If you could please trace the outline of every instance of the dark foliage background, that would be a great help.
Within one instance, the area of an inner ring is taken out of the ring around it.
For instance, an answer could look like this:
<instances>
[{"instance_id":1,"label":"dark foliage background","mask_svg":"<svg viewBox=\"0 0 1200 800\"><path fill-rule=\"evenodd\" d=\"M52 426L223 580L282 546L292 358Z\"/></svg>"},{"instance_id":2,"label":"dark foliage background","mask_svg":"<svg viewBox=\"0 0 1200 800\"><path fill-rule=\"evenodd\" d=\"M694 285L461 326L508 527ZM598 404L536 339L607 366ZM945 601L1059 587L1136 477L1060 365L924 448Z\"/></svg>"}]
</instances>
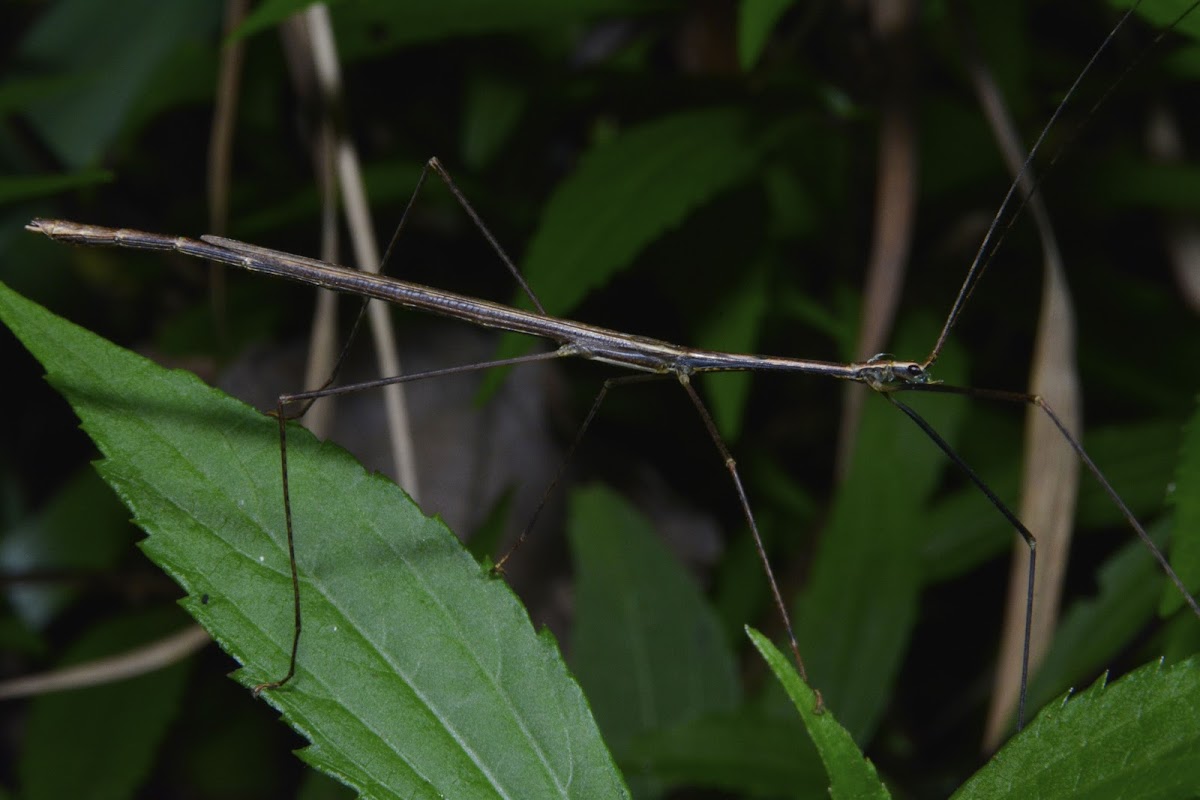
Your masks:
<instances>
[{"instance_id":1,"label":"dark foliage background","mask_svg":"<svg viewBox=\"0 0 1200 800\"><path fill-rule=\"evenodd\" d=\"M856 3L778 4L764 3L458 2L437 4L341 3L331 7L347 89L337 113L359 149L379 235L397 222L426 158L437 154L554 313L675 342L840 361L854 358L863 268L871 247L878 118L896 67ZM106 337L227 386L264 408L278 392L297 388L311 292L241 275L225 275L224 301L213 306L206 269L178 258L66 248L24 234L22 224L39 215L194 236L208 229L206 161L221 45L219 3L8 3L0 149L0 275L14 288ZM845 506L863 512L862 557L870 563L872 540L909 543L904 588L873 582L870 569L831 567L832 593L805 601L799 626L818 682L850 669L826 654L828 638L858 637L840 656L868 664L865 708L847 723L890 781L916 796L945 794L976 768L1011 540L994 512L928 453L897 454L889 432L859 448L860 477L840 490L833 464L842 388L802 376L702 380L701 384L743 469L786 595L801 595ZM1135 17L1088 78L1045 151L1065 153L1043 184L1075 299L1088 447L1136 512L1150 522L1163 517L1182 424L1195 412L1196 315L1172 271L1172 236L1197 217L1200 174L1186 153L1171 164L1147 151L1147 129L1155 115L1169 115L1184 143L1196 141L1198 53L1185 31L1167 36L1089 119L1087 112L1154 38L1157 29ZM71 414L11 337L4 337L3 570L54 588L51 599L8 598L0 630L7 676L110 651L184 624L173 586L128 545L139 537L86 463L94 454ZM0 783L17 787L36 760L122 740L135 753L106 759L129 793L160 797L320 796L338 791L306 775L287 751L302 743L223 676L233 665L215 648L129 687L129 729L80 726L86 692L48 718L35 701L9 704L0 722ZM747 696L755 697L767 677L739 631L748 622L779 635L727 476L680 391L666 386L623 389L608 402L571 466L569 484L605 483L667 529L670 545L694 569L739 654ZM920 146L916 225L893 351L915 359L925 354L1009 181L962 72L962 34L943 3L927 3L915 15L906 54ZM607 371L569 364L508 387L519 424L487 439L504 415L478 409L472 389L440 396L437 381L421 387L424 407L458 414L420 418L417 437L437 510L483 553L521 527ZM315 110L292 90L269 2L247 37L234 135L227 235L300 254L319 254L319 195L310 151ZM1106 3L961 3L1027 140L1034 137L1119 13ZM978 386L1023 387L1037 313L1041 257L1029 224L1017 223L964 316L944 368ZM505 301L516 296L509 278L445 190L429 185L387 271L407 279ZM1128 626L1112 631L1101 614L1076 635L1104 651L1099 661L1063 657L1038 691L1037 704L1100 673L1195 649L1195 630L1157 620L1154 583ZM1006 499L1017 492L1021 414L1011 409L929 400L921 405ZM570 642L572 572L562 531L569 488L554 501L512 573L535 618ZM1067 605L1096 593L1098 570L1132 538L1085 477ZM407 359L432 366L486 357L499 343L458 338L445 324L396 313ZM388 469L370 400L339 408L349 445L374 467ZM478 485L479 449L498 448L512 469ZM658 788L706 782L684 764ZM895 495L914 497L919 514L894 512ZM446 421L472 425L465 442Z\"/></svg>"}]
</instances>

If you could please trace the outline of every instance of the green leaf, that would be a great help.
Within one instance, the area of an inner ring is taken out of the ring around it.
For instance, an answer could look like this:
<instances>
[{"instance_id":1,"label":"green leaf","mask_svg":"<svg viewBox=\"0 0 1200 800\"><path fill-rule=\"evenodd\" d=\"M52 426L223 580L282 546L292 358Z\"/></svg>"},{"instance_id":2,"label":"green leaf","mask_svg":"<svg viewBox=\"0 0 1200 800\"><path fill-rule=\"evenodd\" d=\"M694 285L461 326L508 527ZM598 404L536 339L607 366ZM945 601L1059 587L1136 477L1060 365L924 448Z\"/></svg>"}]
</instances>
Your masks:
<instances>
[{"instance_id":1,"label":"green leaf","mask_svg":"<svg viewBox=\"0 0 1200 800\"><path fill-rule=\"evenodd\" d=\"M1200 170L1192 165L1176 163L1163 163L1149 164L1129 159L1111 161L1104 170L1096 175L1088 190L1113 192L1114 202L1125 208L1148 208L1194 215L1200 208L1200 200L1196 197L1200 189Z\"/></svg>"},{"instance_id":2,"label":"green leaf","mask_svg":"<svg viewBox=\"0 0 1200 800\"><path fill-rule=\"evenodd\" d=\"M0 203L7 203L49 196L74 189L83 188L112 181L112 173L106 170L90 169L67 174L12 176L0 179Z\"/></svg>"},{"instance_id":3,"label":"green leaf","mask_svg":"<svg viewBox=\"0 0 1200 800\"><path fill-rule=\"evenodd\" d=\"M23 112L29 107L43 101L49 96L78 87L83 82L78 76L8 76L0 88L0 112L7 114Z\"/></svg>"},{"instance_id":4,"label":"green leaf","mask_svg":"<svg viewBox=\"0 0 1200 800\"><path fill-rule=\"evenodd\" d=\"M738 55L741 68L746 71L751 70L757 63L775 25L783 14L793 4L793 0L743 0L739 6L738 27Z\"/></svg>"},{"instance_id":5,"label":"green leaf","mask_svg":"<svg viewBox=\"0 0 1200 800\"><path fill-rule=\"evenodd\" d=\"M60 160L72 168L94 164L120 131L126 115L156 71L182 41L205 36L217 27L220 6L204 0L182 0L165 4L156 0L116 0L104 4L85 0L68 0L54 5L52 12L45 15L19 46L22 60L58 71L64 81L59 91L26 105L31 124ZM136 35L131 35L129 20L137 20Z\"/></svg>"},{"instance_id":6,"label":"green leaf","mask_svg":"<svg viewBox=\"0 0 1200 800\"><path fill-rule=\"evenodd\" d=\"M647 772L667 784L705 787L754 795L827 798L825 770L801 723L789 717L785 719L745 710L740 712L708 716L673 727L649 732L637 738L633 744L639 762Z\"/></svg>"},{"instance_id":7,"label":"green leaf","mask_svg":"<svg viewBox=\"0 0 1200 800\"><path fill-rule=\"evenodd\" d=\"M528 89L517 83L489 74L478 77L469 85L466 93L461 148L463 163L473 169L480 169L488 164L496 157L513 133L527 104L528 98Z\"/></svg>"},{"instance_id":8,"label":"green leaf","mask_svg":"<svg viewBox=\"0 0 1200 800\"><path fill-rule=\"evenodd\" d=\"M631 264L635 256L649 243L680 224L691 211L747 177L758 159L745 110L734 108L717 108L672 114L624 131L621 135L592 149L581 161L576 171L560 184L547 206L524 263L523 273L550 314L569 312L593 289L605 284L614 275Z\"/></svg>"},{"instance_id":9,"label":"green leaf","mask_svg":"<svg viewBox=\"0 0 1200 800\"><path fill-rule=\"evenodd\" d=\"M1164 489L1170 482L1175 468L1180 426L1176 420L1155 419L1148 422L1127 423L1086 432L1083 445L1139 519L1151 518L1162 511ZM966 486L947 495L932 508L929 518L930 535L924 546L923 558L928 581L934 582L962 574L1011 549L1008 523L997 514L980 514L980 495L974 486ZM1082 530L1110 527L1125 527L1126 523L1118 508L1097 482L1086 477L1080 483L1077 526ZM987 470L989 486L1002 498L1016 498L1018 494L1018 453L993 463L974 465ZM1003 438L1004 434L993 433L993 438Z\"/></svg>"},{"instance_id":10,"label":"green leaf","mask_svg":"<svg viewBox=\"0 0 1200 800\"><path fill-rule=\"evenodd\" d=\"M521 271L548 313L558 316L568 314L589 293L629 266L647 245L679 225L693 211L723 191L746 179L757 162L759 149L751 136L747 113L734 107L675 113L629 129L587 152L574 173L560 184L546 207ZM506 333L499 348L500 359L525 351L527 339ZM520 293L515 303L530 308L529 299Z\"/></svg>"},{"instance_id":11,"label":"green leaf","mask_svg":"<svg viewBox=\"0 0 1200 800\"><path fill-rule=\"evenodd\" d=\"M1141 422L1128 422L1085 432L1084 445L1087 451L1103 469L1110 482L1119 489L1122 498L1138 518L1159 516L1164 510L1164 499L1178 468L1180 435L1180 416L1166 414ZM1087 528L1114 526L1125 527L1127 523L1116 505L1096 481L1086 479L1081 482L1078 505L1079 526Z\"/></svg>"},{"instance_id":12,"label":"green leaf","mask_svg":"<svg viewBox=\"0 0 1200 800\"><path fill-rule=\"evenodd\" d=\"M1161 29L1173 23L1185 12L1190 12L1194 0L1109 0L1110 4L1117 8L1127 9L1134 6L1138 14L1155 27ZM1176 30L1187 34L1196 39L1200 39L1200 20L1194 12L1190 14L1178 23Z\"/></svg>"},{"instance_id":13,"label":"green leaf","mask_svg":"<svg viewBox=\"0 0 1200 800\"><path fill-rule=\"evenodd\" d=\"M807 584L792 616L810 680L860 743L868 738L887 702L915 621L918 595L925 578L920 551L927 532L926 506L949 462L919 428L880 397L866 397L851 468L840 487ZM915 407L951 445L965 406L964 397L900 397ZM938 378L952 384L962 382L962 356L951 350L938 361ZM898 336L897 352L919 352L918 342L931 341L930 333L913 327Z\"/></svg>"},{"instance_id":14,"label":"green leaf","mask_svg":"<svg viewBox=\"0 0 1200 800\"><path fill-rule=\"evenodd\" d=\"M133 797L154 766L155 757L179 708L189 664L178 663L137 677L103 685L40 696L31 702L19 766L23 796L28 800L95 797L102 798ZM104 622L92 629L66 653L64 664L76 664L116 654L178 629L182 615L172 607L149 614ZM70 754L71 769L64 769L63 754Z\"/></svg>"},{"instance_id":15,"label":"green leaf","mask_svg":"<svg viewBox=\"0 0 1200 800\"><path fill-rule=\"evenodd\" d=\"M850 733L840 725L815 692L799 677L790 661L761 633L747 627L746 632L777 678L800 715L825 766L830 786L830 796L837 800L845 799L888 798L890 794L877 775L874 765L861 753Z\"/></svg>"},{"instance_id":16,"label":"green leaf","mask_svg":"<svg viewBox=\"0 0 1200 800\"><path fill-rule=\"evenodd\" d=\"M1093 676L1121 653L1153 617L1165 577L1140 540L1131 539L1101 567L1097 576L1099 590L1095 596L1074 603L1058 624L1049 652L1035 673L1029 690L1027 708L1037 709L1078 681ZM1165 542L1166 525L1158 525L1148 531L1160 546ZM1172 585L1170 591L1177 594Z\"/></svg>"},{"instance_id":17,"label":"green leaf","mask_svg":"<svg viewBox=\"0 0 1200 800\"><path fill-rule=\"evenodd\" d=\"M300 754L309 763L373 797L623 797L623 783L605 749L580 689L567 672L550 634L535 634L526 614L507 586L473 561L439 520L426 518L392 482L366 471L340 448L318 442L297 426L291 426L288 451L305 624L295 681L263 695L312 744ZM179 371L166 371L59 318L0 285L0 315L45 367L51 382L68 398L105 457L98 467L149 535L142 548L188 591L184 605L244 667L235 677L247 686L282 676L292 638L290 578L282 517L276 422Z\"/></svg>"},{"instance_id":18,"label":"green leaf","mask_svg":"<svg viewBox=\"0 0 1200 800\"><path fill-rule=\"evenodd\" d=\"M760 265L750 267L740 274L740 280L726 300L703 324L697 339L697 347L737 352L753 352L761 325L766 314L767 298L766 270ZM743 412L749 393L752 375L746 371L717 376L713 375L706 376L705 384L711 403L712 415L723 437L730 442L736 441L740 432Z\"/></svg>"},{"instance_id":19,"label":"green leaf","mask_svg":"<svg viewBox=\"0 0 1200 800\"><path fill-rule=\"evenodd\" d=\"M239 27L235 30L231 38L246 37L267 29L275 27L291 16L302 11L312 4L312 0L265 0L254 8L253 12L246 16ZM334 7L342 5L334 0L329 6Z\"/></svg>"},{"instance_id":20,"label":"green leaf","mask_svg":"<svg viewBox=\"0 0 1200 800\"><path fill-rule=\"evenodd\" d=\"M1167 668L1155 663L1143 667L1108 687L1103 679L1076 697L1065 696L1061 702L1047 707L1029 727L1009 743L953 796L957 798L1123 798L1193 798L1200 789L1200 661L1193 658Z\"/></svg>"},{"instance_id":21,"label":"green leaf","mask_svg":"<svg viewBox=\"0 0 1200 800\"><path fill-rule=\"evenodd\" d=\"M647 521L617 495L599 486L572 493L568 529L577 579L571 653L579 681L585 689L607 740L622 762L630 758L629 741L646 732L669 727L718 711L729 711L739 702L740 694L732 653L717 619L689 574L662 544Z\"/></svg>"}]
</instances>

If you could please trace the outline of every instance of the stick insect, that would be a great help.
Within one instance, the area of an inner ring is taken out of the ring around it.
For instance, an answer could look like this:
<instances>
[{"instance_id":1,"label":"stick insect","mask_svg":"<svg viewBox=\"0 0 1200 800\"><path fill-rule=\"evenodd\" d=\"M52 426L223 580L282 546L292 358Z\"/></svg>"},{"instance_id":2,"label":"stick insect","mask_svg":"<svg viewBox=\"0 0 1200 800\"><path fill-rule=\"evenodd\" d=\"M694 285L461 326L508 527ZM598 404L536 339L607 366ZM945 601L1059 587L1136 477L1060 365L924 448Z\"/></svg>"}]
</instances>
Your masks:
<instances>
[{"instance_id":1,"label":"stick insect","mask_svg":"<svg viewBox=\"0 0 1200 800\"><path fill-rule=\"evenodd\" d=\"M673 375L687 377L688 372L747 364L701 352L618 336L612 339L610 333L588 327L568 325L564 328L556 324L558 321L548 323L534 316L501 312L494 307L462 306L465 314L484 312L475 318L476 321L497 320L497 315L506 314L505 318L517 325L540 327L540 331L567 336L566 352L557 352L556 355L580 354L624 364L634 362L642 369L663 369L672 358L679 372ZM843 365L797 360L760 361L754 365L762 368L798 369L847 379L878 383L878 388L909 388L902 380L897 384L896 370L907 373L915 386L924 386L926 391L933 387L928 381L921 381L926 375L927 362L897 362L886 357L875 362ZM113 241L119 234L101 231L97 234L96 229L76 229L73 232L42 223L39 227L45 234L55 230L66 237L96 235L114 242L149 247L173 246L173 241L140 234L126 235L124 242ZM225 260L245 266L247 261L256 262L263 253L227 242L208 242L211 249L202 254L210 256L226 253ZM449 296L441 293L439 301L427 295L426 299L444 309ZM297 269L311 263L293 258L284 261ZM187 247L202 248L203 245L189 244ZM333 276L340 280L341 272Z\"/></svg>"},{"instance_id":2,"label":"stick insect","mask_svg":"<svg viewBox=\"0 0 1200 800\"><path fill-rule=\"evenodd\" d=\"M966 276L932 350L920 361L900 360L881 353L866 361L843 364L802 358L747 355L695 349L550 316L438 160L433 157L419 181L411 202L415 202L429 170L441 178L472 218L538 310L530 312L398 280L361 273L332 264L255 246L218 236L205 236L199 240L46 219L34 219L26 229L70 244L170 251L360 297L470 322L480 326L536 336L558 344L551 352L472 365L465 369L489 369L551 358L575 357L620 367L645 376L674 378L688 395L728 470L800 673L806 672L784 598L779 589L735 460L691 381L695 375L713 372L795 372L867 385L911 419L987 497L1022 536L1030 552L1026 608L1026 666L1036 570L1036 537L919 413L896 396L905 392L946 392L1030 405L1048 416L1159 563L1198 619L1200 606L1108 480L1044 399L1020 392L952 386L934 379L932 370L989 261L1002 217L997 216ZM305 408L319 398L434 377L463 369L453 368L280 396L275 412L280 424L280 447L295 609L295 636L287 674L258 688L279 689L294 677L301 630L300 591L296 569L292 512L287 489L286 422L294 403ZM645 378L610 378L597 397L584 424L584 430L611 388ZM496 565L499 570L525 539L525 532ZM1023 722L1026 676L1023 671L1018 726Z\"/></svg>"}]
</instances>

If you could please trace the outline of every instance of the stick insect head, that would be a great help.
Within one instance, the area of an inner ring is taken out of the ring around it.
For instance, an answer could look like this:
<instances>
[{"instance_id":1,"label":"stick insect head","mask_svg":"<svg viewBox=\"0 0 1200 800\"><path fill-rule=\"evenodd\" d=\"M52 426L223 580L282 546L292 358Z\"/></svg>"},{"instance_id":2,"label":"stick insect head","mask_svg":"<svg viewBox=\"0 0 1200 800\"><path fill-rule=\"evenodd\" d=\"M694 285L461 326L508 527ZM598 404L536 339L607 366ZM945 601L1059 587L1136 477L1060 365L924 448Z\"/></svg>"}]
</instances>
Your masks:
<instances>
[{"instance_id":1,"label":"stick insect head","mask_svg":"<svg viewBox=\"0 0 1200 800\"><path fill-rule=\"evenodd\" d=\"M875 391L886 392L902 390L917 385L937 383L931 376L926 366L919 362L895 360L890 354L880 353L866 361L856 365L857 379L865 383Z\"/></svg>"}]
</instances>

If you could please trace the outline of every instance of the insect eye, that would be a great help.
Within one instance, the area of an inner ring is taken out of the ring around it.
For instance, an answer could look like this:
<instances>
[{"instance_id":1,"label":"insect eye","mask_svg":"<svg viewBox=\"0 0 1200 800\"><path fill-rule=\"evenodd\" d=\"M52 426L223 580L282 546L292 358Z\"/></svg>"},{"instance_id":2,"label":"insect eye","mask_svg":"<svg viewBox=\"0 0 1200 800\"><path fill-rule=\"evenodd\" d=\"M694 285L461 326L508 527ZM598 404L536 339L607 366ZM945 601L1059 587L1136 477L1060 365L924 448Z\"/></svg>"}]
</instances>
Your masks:
<instances>
[{"instance_id":1,"label":"insect eye","mask_svg":"<svg viewBox=\"0 0 1200 800\"><path fill-rule=\"evenodd\" d=\"M915 364L910 364L907 368L907 372L908 376L913 377L918 377L923 374L923 370L919 365Z\"/></svg>"}]
</instances>

